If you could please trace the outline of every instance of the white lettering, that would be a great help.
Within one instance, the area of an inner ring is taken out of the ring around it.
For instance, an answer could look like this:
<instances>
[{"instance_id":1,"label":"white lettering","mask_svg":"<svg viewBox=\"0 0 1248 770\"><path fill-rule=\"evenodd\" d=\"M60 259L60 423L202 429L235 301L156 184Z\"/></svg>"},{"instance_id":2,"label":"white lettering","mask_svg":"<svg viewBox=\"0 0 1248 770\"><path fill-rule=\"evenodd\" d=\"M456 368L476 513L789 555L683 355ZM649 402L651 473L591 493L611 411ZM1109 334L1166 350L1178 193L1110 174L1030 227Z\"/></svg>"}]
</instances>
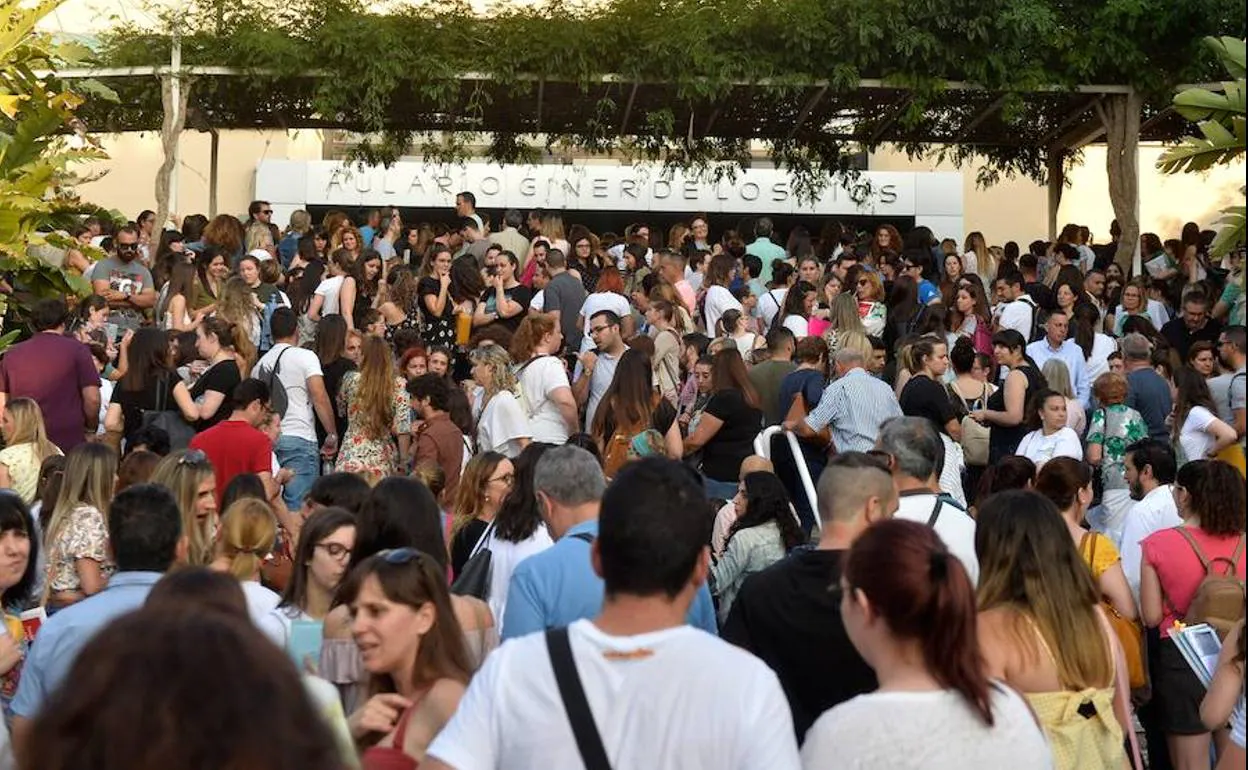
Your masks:
<instances>
[{"instance_id":1,"label":"white lettering","mask_svg":"<svg viewBox=\"0 0 1248 770\"><path fill-rule=\"evenodd\" d=\"M362 173L354 175L355 188L357 192L366 193L371 191L371 176Z\"/></svg>"},{"instance_id":2,"label":"white lettering","mask_svg":"<svg viewBox=\"0 0 1248 770\"><path fill-rule=\"evenodd\" d=\"M578 181L574 185L571 180L564 179L562 182L561 187L563 191L575 197L580 197L580 182Z\"/></svg>"},{"instance_id":3,"label":"white lettering","mask_svg":"<svg viewBox=\"0 0 1248 770\"><path fill-rule=\"evenodd\" d=\"M741 186L740 195L744 201L756 201L760 194L760 189L758 185L752 182L746 182Z\"/></svg>"},{"instance_id":4,"label":"white lettering","mask_svg":"<svg viewBox=\"0 0 1248 770\"><path fill-rule=\"evenodd\" d=\"M388 195L392 195L398 192L392 186L393 178L392 169L387 169L382 172L382 192Z\"/></svg>"},{"instance_id":5,"label":"white lettering","mask_svg":"<svg viewBox=\"0 0 1248 770\"><path fill-rule=\"evenodd\" d=\"M890 184L881 186L881 202L888 204L895 203L899 197L896 189L896 185Z\"/></svg>"},{"instance_id":6,"label":"white lettering","mask_svg":"<svg viewBox=\"0 0 1248 770\"><path fill-rule=\"evenodd\" d=\"M654 183L653 190L653 197L657 199L665 199L669 197L671 193L671 186L670 182L663 180L658 180ZM660 186L662 186L662 193L660 193Z\"/></svg>"},{"instance_id":7,"label":"white lettering","mask_svg":"<svg viewBox=\"0 0 1248 770\"><path fill-rule=\"evenodd\" d=\"M608 180L601 178L594 178L591 182L591 193L594 198L604 198L608 197Z\"/></svg>"},{"instance_id":8,"label":"white lettering","mask_svg":"<svg viewBox=\"0 0 1248 770\"><path fill-rule=\"evenodd\" d=\"M621 179L620 187L622 196L637 199L637 181L631 178Z\"/></svg>"},{"instance_id":9,"label":"white lettering","mask_svg":"<svg viewBox=\"0 0 1248 770\"><path fill-rule=\"evenodd\" d=\"M451 185L453 181L449 176L437 176L435 179L435 183L439 191L449 195L451 192Z\"/></svg>"},{"instance_id":10,"label":"white lettering","mask_svg":"<svg viewBox=\"0 0 1248 770\"><path fill-rule=\"evenodd\" d=\"M421 180L419 173L414 173L411 178L411 181L408 187L408 194L415 192L423 198L426 195L424 186Z\"/></svg>"},{"instance_id":11,"label":"white lettering","mask_svg":"<svg viewBox=\"0 0 1248 770\"><path fill-rule=\"evenodd\" d=\"M698 197L698 184L696 180L686 180L683 185L683 197L687 200L696 200Z\"/></svg>"},{"instance_id":12,"label":"white lettering","mask_svg":"<svg viewBox=\"0 0 1248 770\"><path fill-rule=\"evenodd\" d=\"M536 179L533 177L524 177L520 183L520 194L527 197L532 197L536 196Z\"/></svg>"},{"instance_id":13,"label":"white lettering","mask_svg":"<svg viewBox=\"0 0 1248 770\"><path fill-rule=\"evenodd\" d=\"M788 185L786 182L777 182L771 187L772 196L771 198L773 202L781 202L786 201L789 197L790 193Z\"/></svg>"},{"instance_id":14,"label":"white lettering","mask_svg":"<svg viewBox=\"0 0 1248 770\"><path fill-rule=\"evenodd\" d=\"M490 196L498 195L501 190L501 182L497 177L491 176L483 177L480 184L480 190L483 195Z\"/></svg>"}]
</instances>

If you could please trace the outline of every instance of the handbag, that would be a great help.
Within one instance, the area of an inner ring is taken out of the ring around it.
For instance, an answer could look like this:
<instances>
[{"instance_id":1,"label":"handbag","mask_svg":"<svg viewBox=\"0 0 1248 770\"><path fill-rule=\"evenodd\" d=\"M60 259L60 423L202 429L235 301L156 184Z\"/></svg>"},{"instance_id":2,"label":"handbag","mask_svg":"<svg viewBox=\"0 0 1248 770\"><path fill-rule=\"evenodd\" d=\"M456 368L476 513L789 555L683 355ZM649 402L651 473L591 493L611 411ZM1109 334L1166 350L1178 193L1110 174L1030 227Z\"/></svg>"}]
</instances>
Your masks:
<instances>
[{"instance_id":1,"label":"handbag","mask_svg":"<svg viewBox=\"0 0 1248 770\"><path fill-rule=\"evenodd\" d=\"M797 422L806 419L809 415L810 408L806 401L804 392L799 390L795 395L785 416L783 422ZM805 440L821 448L827 447L832 441L830 426L826 425L812 437L805 438Z\"/></svg>"},{"instance_id":2,"label":"handbag","mask_svg":"<svg viewBox=\"0 0 1248 770\"><path fill-rule=\"evenodd\" d=\"M970 417L971 410L965 399L952 385L947 385L947 390L951 395L956 396L955 406L960 404L963 413L960 420L962 434L959 443L963 449L964 459L967 466L986 467L989 461L990 427L981 424ZM987 383L984 383L981 403L986 403L987 395Z\"/></svg>"},{"instance_id":3,"label":"handbag","mask_svg":"<svg viewBox=\"0 0 1248 770\"><path fill-rule=\"evenodd\" d=\"M487 602L489 597L492 574L492 552L484 546L494 529L494 522L490 522L473 549L468 560L451 585L451 592L458 595L472 596Z\"/></svg>"},{"instance_id":4,"label":"handbag","mask_svg":"<svg viewBox=\"0 0 1248 770\"><path fill-rule=\"evenodd\" d=\"M1123 649L1130 689L1143 688L1147 683L1147 673L1144 660L1143 637L1142 630L1137 623L1122 616L1112 604L1102 599L1100 604L1106 615L1109 622ZM1090 531L1084 535L1079 550L1083 552L1083 543L1090 539L1090 549L1088 557L1089 569L1094 569L1096 544L1100 538Z\"/></svg>"},{"instance_id":5,"label":"handbag","mask_svg":"<svg viewBox=\"0 0 1248 770\"><path fill-rule=\"evenodd\" d=\"M169 389L167 385L168 379L166 375L157 379L158 389L155 410L141 410L141 427L146 428L152 427L163 430L169 437L171 450L186 449L196 434L195 428L185 421L180 411L167 409L167 400Z\"/></svg>"},{"instance_id":6,"label":"handbag","mask_svg":"<svg viewBox=\"0 0 1248 770\"><path fill-rule=\"evenodd\" d=\"M571 649L567 627L548 629L546 633L546 645L559 691L584 767L588 770L610 770L611 766L587 700Z\"/></svg>"}]
</instances>

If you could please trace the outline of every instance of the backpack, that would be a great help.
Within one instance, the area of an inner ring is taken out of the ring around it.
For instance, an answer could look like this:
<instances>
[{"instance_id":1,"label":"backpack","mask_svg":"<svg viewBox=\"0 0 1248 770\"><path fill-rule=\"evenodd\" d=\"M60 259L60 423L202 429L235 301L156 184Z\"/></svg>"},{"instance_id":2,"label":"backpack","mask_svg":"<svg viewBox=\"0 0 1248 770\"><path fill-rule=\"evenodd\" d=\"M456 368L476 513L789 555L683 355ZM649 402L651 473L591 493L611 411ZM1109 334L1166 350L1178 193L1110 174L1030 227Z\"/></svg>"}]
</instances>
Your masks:
<instances>
[{"instance_id":1,"label":"backpack","mask_svg":"<svg viewBox=\"0 0 1248 770\"><path fill-rule=\"evenodd\" d=\"M266 352L272 348L273 344L271 325L271 321L274 310L279 306L278 300L278 292L274 289L261 311L260 337L258 350Z\"/></svg>"},{"instance_id":2,"label":"backpack","mask_svg":"<svg viewBox=\"0 0 1248 770\"><path fill-rule=\"evenodd\" d=\"M1239 561L1243 554L1245 543L1244 534L1240 535L1235 549L1230 557L1207 558L1186 527L1176 527L1177 531L1189 544L1199 559L1206 575L1197 588L1183 618L1184 622L1191 624L1205 623L1214 628L1223 640L1232 627L1245 616L1245 583L1236 574ZM1219 563L1230 565L1226 572L1219 572L1216 567Z\"/></svg>"},{"instance_id":3,"label":"backpack","mask_svg":"<svg viewBox=\"0 0 1248 770\"><path fill-rule=\"evenodd\" d=\"M952 384L947 384L946 389L959 416L962 433L959 443L963 450L966 466L987 467L989 459L990 428L979 423L970 417L971 407ZM987 386L985 382L983 394L980 400L981 405L987 402Z\"/></svg>"},{"instance_id":4,"label":"backpack","mask_svg":"<svg viewBox=\"0 0 1248 770\"><path fill-rule=\"evenodd\" d=\"M269 405L273 412L277 414L283 420L288 407L288 398L285 387L279 376L281 359L293 346L289 346L277 356L271 369L261 367L258 378L268 386L270 394Z\"/></svg>"},{"instance_id":5,"label":"backpack","mask_svg":"<svg viewBox=\"0 0 1248 770\"><path fill-rule=\"evenodd\" d=\"M1040 316L1040 309L1030 295L1025 293L1016 300L1030 306L1032 313L1030 329L1027 339L1028 343L1037 341L1043 338L1044 334L1044 330Z\"/></svg>"}]
</instances>

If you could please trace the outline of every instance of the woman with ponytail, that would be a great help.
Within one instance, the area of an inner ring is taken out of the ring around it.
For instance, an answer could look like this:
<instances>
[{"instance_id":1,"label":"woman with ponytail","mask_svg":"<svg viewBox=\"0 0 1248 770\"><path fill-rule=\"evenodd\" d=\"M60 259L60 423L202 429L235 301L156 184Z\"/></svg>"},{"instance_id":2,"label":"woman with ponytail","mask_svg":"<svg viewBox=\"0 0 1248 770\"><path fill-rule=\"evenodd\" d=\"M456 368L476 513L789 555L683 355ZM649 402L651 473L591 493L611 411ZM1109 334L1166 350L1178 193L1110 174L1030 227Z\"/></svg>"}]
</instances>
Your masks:
<instances>
[{"instance_id":1,"label":"woman with ponytail","mask_svg":"<svg viewBox=\"0 0 1248 770\"><path fill-rule=\"evenodd\" d=\"M980 563L978 632L987 673L1024 693L1048 737L1055 768L1062 770L1091 770L1128 767L1128 751L1134 757L1134 767L1141 767L1132 722L1127 666L1121 646L1100 605L1101 594L1056 505L1043 495L1029 491L1006 491L987 499L978 511L975 546Z\"/></svg>"},{"instance_id":2,"label":"woman with ponytail","mask_svg":"<svg viewBox=\"0 0 1248 770\"><path fill-rule=\"evenodd\" d=\"M807 733L802 753L804 770L856 767L887 767L895 769L952 770L968 767L1052 768L1052 762L1044 737L1021 697L985 676L977 638L974 588L961 562L953 556L930 526L893 518L870 526L854 543L845 561L841 581L841 613L850 641L879 678L879 691L855 698L826 712Z\"/></svg>"},{"instance_id":3,"label":"woman with ponytail","mask_svg":"<svg viewBox=\"0 0 1248 770\"><path fill-rule=\"evenodd\" d=\"M243 379L236 351L236 338L238 331L234 325L215 316L205 320L196 330L197 337L196 348L200 357L208 361L209 366L190 388L176 387L173 392L178 408L188 422L194 422L197 430L205 430L228 418L234 409L232 398L233 390Z\"/></svg>"},{"instance_id":4,"label":"woman with ponytail","mask_svg":"<svg viewBox=\"0 0 1248 770\"><path fill-rule=\"evenodd\" d=\"M267 556L273 551L277 530L277 522L271 509L265 501L254 498L243 498L230 505L221 518L211 569L229 574L240 582L253 623L259 624L267 618L280 602L280 597L260 583L260 570Z\"/></svg>"}]
</instances>

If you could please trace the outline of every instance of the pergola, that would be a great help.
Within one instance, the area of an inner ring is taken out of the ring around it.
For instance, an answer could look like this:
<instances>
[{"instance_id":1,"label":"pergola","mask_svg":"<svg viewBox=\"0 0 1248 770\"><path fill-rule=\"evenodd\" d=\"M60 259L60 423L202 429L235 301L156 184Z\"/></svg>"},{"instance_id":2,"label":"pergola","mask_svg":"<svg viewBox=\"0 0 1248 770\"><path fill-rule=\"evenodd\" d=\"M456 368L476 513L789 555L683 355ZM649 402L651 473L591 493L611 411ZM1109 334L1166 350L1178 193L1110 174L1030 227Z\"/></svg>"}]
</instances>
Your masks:
<instances>
[{"instance_id":1,"label":"pergola","mask_svg":"<svg viewBox=\"0 0 1248 770\"><path fill-rule=\"evenodd\" d=\"M965 82L945 81L937 90L923 92L921 113L911 114L917 92L909 87L879 79L861 79L855 88L838 88L828 81L763 80L733 83L727 97L698 100L682 96L676 84L638 81L610 74L579 82L519 74L500 79L487 73L465 72L457 77L458 96L435 105L406 83L393 96L385 127L425 132L460 131L533 136L548 134L571 136L604 129L618 136L644 136L648 128L641 116L663 108L671 112L676 135L691 142L702 139L854 142L869 150L888 143L919 152L926 146L958 146L975 152L1008 150L1029 155L1047 166L1049 237L1056 236L1056 216L1064 184L1063 161L1068 154L1096 141L1107 143L1110 196L1123 233L1118 260L1129 261L1139 237L1138 142L1178 140L1189 125L1166 104L1150 104L1130 85L1055 86L1024 92L999 92ZM62 70L47 74L65 80L94 78L118 92L118 103L92 99L79 113L92 132L160 130L165 143L164 192L168 203L171 176L176 175L177 137L185 127L214 132L210 199L215 200L216 130L326 128L367 131L352 114L319 114L313 97L325 73L309 72L297 77L276 77L272 73L219 66L181 66L176 45L171 65Z\"/></svg>"}]
</instances>

